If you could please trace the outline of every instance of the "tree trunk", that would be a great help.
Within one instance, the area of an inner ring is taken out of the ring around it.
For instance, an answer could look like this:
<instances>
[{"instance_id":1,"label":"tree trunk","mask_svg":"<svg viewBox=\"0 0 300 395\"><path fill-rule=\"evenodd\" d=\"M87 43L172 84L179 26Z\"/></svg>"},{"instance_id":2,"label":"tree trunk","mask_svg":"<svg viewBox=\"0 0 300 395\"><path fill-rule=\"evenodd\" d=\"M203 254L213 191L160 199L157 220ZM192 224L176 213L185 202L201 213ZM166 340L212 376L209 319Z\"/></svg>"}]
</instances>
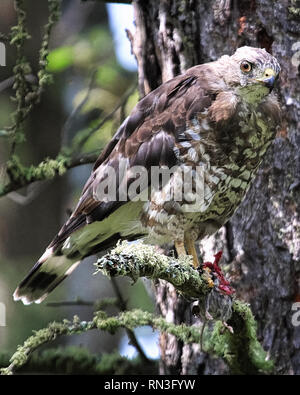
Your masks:
<instances>
[{"instance_id":1,"label":"tree trunk","mask_svg":"<svg viewBox=\"0 0 300 395\"><path fill-rule=\"evenodd\" d=\"M299 331L292 323L292 304L297 301L297 280L299 273L299 223L297 216L297 203L299 203L300 169L299 153L300 141L297 131L300 113L299 95L300 91L299 79L300 31L300 2L296 0L283 0L275 2L268 0L250 0L241 2L226 0L147 0L137 0L133 2L135 12L136 34L131 38L133 51L138 62L140 96L144 95L162 83L196 64L215 60L224 54L232 54L236 48L245 45L265 48L279 60L282 68L278 92L284 116L281 130L269 151L256 179L242 204L230 222L207 242L200 244L200 251L209 256L221 249L225 251L223 262L230 266L229 276L239 298L250 303L258 324L258 335L265 349L275 362L275 374L300 374L300 342ZM228 369L222 361L201 353L198 345L184 345L172 336L164 334L160 337L161 357L160 372L164 374L228 374ZM179 296L171 285L161 282L156 288L156 299L159 312L169 320L175 323L185 322L194 323L191 313L191 306Z\"/></svg>"}]
</instances>

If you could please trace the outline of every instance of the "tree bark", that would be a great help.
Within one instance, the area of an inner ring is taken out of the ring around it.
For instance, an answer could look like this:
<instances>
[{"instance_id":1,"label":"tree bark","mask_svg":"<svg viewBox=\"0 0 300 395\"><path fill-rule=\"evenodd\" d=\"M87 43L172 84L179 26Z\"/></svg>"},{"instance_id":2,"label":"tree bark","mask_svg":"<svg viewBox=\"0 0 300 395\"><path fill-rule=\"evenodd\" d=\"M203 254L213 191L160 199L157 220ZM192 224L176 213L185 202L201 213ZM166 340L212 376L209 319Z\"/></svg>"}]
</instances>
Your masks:
<instances>
[{"instance_id":1,"label":"tree bark","mask_svg":"<svg viewBox=\"0 0 300 395\"><path fill-rule=\"evenodd\" d=\"M232 54L236 48L245 45L265 48L279 60L282 68L278 93L284 115L281 130L269 151L255 181L242 204L233 217L213 238L199 245L201 253L209 257L221 249L225 252L223 262L229 265L230 278L239 298L250 303L258 324L258 335L265 349L275 362L275 374L300 374L300 340L299 331L292 323L292 306L299 298L299 249L300 245L298 208L300 187L300 163L299 158L300 140L297 131L300 115L299 86L300 16L300 2L296 0L283 0L275 2L268 0L250 0L241 2L226 0L209 1L205 0L134 0L136 27L135 35L129 34L138 64L140 96L143 96L162 83L196 64L215 60L224 54ZM162 334L160 339L161 357L160 373L165 374L225 374L229 371L224 362L202 353L199 346L184 345L170 335ZM156 287L156 301L159 312L172 323L194 323L190 305L177 294L174 287L161 281Z\"/></svg>"}]
</instances>

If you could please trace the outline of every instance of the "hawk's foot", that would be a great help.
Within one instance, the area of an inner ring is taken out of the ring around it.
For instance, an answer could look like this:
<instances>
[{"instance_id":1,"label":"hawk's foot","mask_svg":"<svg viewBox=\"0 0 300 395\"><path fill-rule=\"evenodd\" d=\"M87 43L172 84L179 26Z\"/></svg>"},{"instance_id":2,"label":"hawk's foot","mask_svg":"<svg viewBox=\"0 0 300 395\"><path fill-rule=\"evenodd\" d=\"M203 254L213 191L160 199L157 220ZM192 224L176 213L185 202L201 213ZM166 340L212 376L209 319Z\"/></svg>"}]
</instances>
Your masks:
<instances>
[{"instance_id":1,"label":"hawk's foot","mask_svg":"<svg viewBox=\"0 0 300 395\"><path fill-rule=\"evenodd\" d=\"M232 295L235 291L230 285L230 283L226 280L224 275L219 265L219 262L222 256L222 251L219 251L214 257L215 259L213 263L211 262L203 262L202 266L204 270L209 270L211 276L214 281L215 286L216 285L220 292L226 295Z\"/></svg>"}]
</instances>

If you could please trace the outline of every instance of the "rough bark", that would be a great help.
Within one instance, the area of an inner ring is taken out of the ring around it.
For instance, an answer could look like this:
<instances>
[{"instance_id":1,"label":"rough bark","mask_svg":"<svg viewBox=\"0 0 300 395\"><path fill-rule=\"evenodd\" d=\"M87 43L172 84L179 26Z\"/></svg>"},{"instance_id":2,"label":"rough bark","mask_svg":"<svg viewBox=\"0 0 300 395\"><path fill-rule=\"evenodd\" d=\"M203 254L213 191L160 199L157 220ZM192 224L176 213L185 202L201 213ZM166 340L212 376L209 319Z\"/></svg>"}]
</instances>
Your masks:
<instances>
[{"instance_id":1,"label":"rough bark","mask_svg":"<svg viewBox=\"0 0 300 395\"><path fill-rule=\"evenodd\" d=\"M283 0L275 2L268 0L231 1L227 0L210 1L206 0L137 0L133 2L137 27L135 35L129 34L133 50L138 62L140 96L144 95L163 82L196 64L214 60L224 54L232 54L237 47L247 45L265 48L276 56L282 67L278 94L284 113L282 128L267 156L246 198L232 219L215 237L200 245L200 249L206 256L221 249L225 250L225 260L229 267L230 278L239 298L250 303L258 324L258 334L265 349L275 361L275 374L300 374L300 340L299 331L292 323L292 304L300 297L297 285L299 281L299 218L298 214L300 161L299 156L300 140L297 131L300 114L299 95L300 91L299 78L300 22L300 2L296 0ZM224 374L229 372L223 361L212 358L200 352L199 347L183 344L170 335L162 334L160 340L162 360L159 372L169 374L181 373L186 374ZM176 294L172 285L160 282L156 289L157 310L172 323L194 323L189 304Z\"/></svg>"}]
</instances>

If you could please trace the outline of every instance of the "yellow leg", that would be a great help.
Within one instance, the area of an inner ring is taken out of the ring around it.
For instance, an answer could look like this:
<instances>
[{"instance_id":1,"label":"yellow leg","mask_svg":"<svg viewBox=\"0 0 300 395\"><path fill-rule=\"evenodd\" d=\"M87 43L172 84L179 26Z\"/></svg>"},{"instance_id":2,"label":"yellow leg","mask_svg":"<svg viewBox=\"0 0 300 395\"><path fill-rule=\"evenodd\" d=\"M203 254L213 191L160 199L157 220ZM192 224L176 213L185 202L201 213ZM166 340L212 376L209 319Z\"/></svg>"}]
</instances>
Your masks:
<instances>
[{"instance_id":1,"label":"yellow leg","mask_svg":"<svg viewBox=\"0 0 300 395\"><path fill-rule=\"evenodd\" d=\"M197 254L195 247L194 241L191 239L187 237L185 239L185 243L188 253L189 256L190 254L193 258L193 265L196 269L200 265Z\"/></svg>"},{"instance_id":2,"label":"yellow leg","mask_svg":"<svg viewBox=\"0 0 300 395\"><path fill-rule=\"evenodd\" d=\"M181 256L186 256L187 254L185 249L184 242L182 241L175 241L175 248L177 252L178 257Z\"/></svg>"}]
</instances>

